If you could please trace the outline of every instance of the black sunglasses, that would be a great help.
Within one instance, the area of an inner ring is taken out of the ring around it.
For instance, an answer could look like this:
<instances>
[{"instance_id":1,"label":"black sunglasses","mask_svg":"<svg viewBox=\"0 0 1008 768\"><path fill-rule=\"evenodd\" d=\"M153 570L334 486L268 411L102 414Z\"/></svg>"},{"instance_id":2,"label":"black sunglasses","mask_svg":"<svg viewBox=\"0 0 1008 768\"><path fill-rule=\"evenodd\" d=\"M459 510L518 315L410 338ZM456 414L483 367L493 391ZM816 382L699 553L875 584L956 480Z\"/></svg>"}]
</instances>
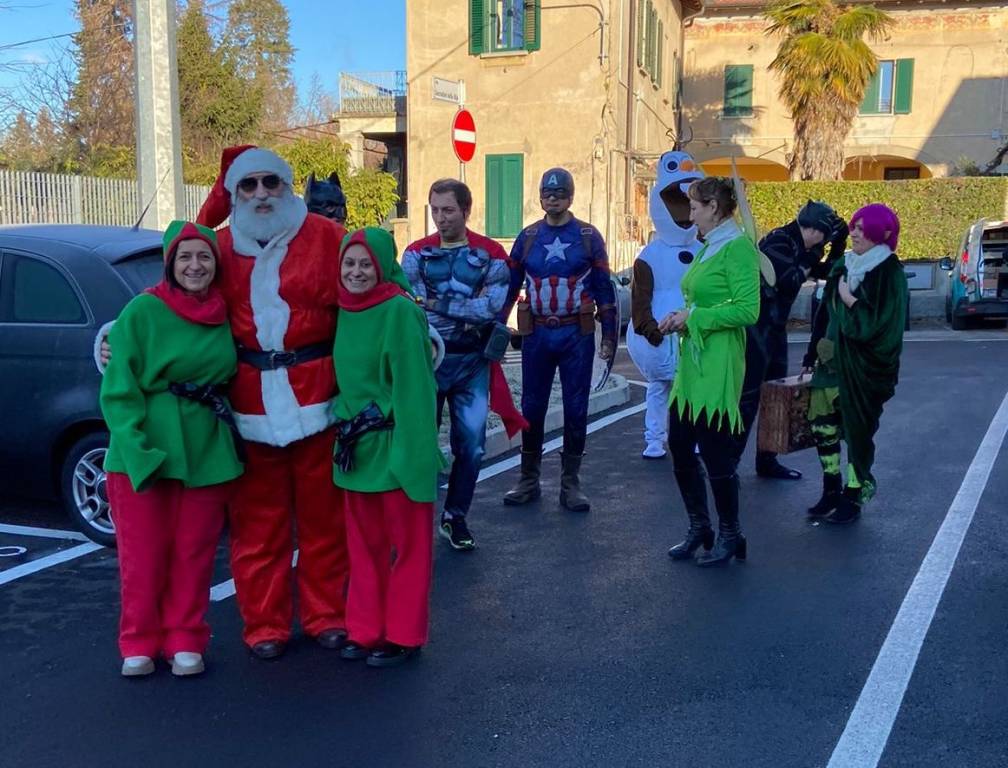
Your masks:
<instances>
[{"instance_id":1,"label":"black sunglasses","mask_svg":"<svg viewBox=\"0 0 1008 768\"><path fill-rule=\"evenodd\" d=\"M277 174L270 174L260 177L247 177L240 180L237 186L243 192L248 194L256 191L260 183L266 190L271 191L275 190L280 187L282 180Z\"/></svg>"},{"instance_id":2,"label":"black sunglasses","mask_svg":"<svg viewBox=\"0 0 1008 768\"><path fill-rule=\"evenodd\" d=\"M541 196L543 199L554 198L562 200L570 198L570 193L565 188L545 188L541 190Z\"/></svg>"}]
</instances>

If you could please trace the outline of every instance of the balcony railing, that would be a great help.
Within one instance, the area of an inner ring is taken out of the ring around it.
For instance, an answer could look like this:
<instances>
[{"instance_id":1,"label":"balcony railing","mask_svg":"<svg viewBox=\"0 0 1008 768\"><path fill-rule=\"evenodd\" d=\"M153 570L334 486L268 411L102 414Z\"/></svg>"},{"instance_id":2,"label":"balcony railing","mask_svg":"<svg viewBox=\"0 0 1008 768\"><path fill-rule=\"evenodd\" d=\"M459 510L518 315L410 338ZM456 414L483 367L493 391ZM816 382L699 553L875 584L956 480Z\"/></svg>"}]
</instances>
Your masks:
<instances>
[{"instance_id":1,"label":"balcony railing","mask_svg":"<svg viewBox=\"0 0 1008 768\"><path fill-rule=\"evenodd\" d=\"M353 73L341 73L340 78L340 113L347 115L405 115L406 85L406 71L387 71L385 72Z\"/></svg>"}]
</instances>

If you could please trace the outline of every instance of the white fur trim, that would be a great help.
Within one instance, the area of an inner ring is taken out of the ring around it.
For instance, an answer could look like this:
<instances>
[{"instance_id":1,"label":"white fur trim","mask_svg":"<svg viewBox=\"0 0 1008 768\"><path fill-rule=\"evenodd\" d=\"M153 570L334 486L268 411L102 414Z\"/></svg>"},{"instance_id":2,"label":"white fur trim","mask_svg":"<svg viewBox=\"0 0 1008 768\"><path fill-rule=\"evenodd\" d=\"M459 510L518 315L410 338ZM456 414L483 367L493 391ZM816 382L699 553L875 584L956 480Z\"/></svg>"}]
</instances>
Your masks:
<instances>
[{"instance_id":1,"label":"white fur trim","mask_svg":"<svg viewBox=\"0 0 1008 768\"><path fill-rule=\"evenodd\" d=\"M287 185L292 185L293 179L293 172L288 163L275 153L269 150L256 147L247 150L238 155L228 168L224 178L224 186L231 195L235 195L238 182L245 177L253 173L276 173Z\"/></svg>"},{"instance_id":2,"label":"white fur trim","mask_svg":"<svg viewBox=\"0 0 1008 768\"><path fill-rule=\"evenodd\" d=\"M281 447L320 432L336 422L332 411L335 399L308 406L300 406L291 413L279 419L273 414L265 415L234 413L239 432L245 440ZM264 372L264 378L267 373L271 374L285 372L281 371Z\"/></svg>"},{"instance_id":3,"label":"white fur trim","mask_svg":"<svg viewBox=\"0 0 1008 768\"><path fill-rule=\"evenodd\" d=\"M93 355L96 366L100 374L104 375L105 371L105 366L101 364L100 353L101 342L106 338L115 323L114 319L101 326L96 335L93 347Z\"/></svg>"}]
</instances>

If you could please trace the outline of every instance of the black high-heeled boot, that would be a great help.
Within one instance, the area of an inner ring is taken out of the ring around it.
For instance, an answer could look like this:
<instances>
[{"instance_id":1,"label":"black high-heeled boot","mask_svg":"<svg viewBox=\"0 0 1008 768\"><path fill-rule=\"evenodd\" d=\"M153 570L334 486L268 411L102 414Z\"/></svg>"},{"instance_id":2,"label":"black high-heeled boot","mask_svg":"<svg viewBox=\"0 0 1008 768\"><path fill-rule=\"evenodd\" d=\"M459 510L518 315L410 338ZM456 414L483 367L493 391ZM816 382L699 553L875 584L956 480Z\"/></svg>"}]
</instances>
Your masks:
<instances>
[{"instance_id":1,"label":"black high-heeled boot","mask_svg":"<svg viewBox=\"0 0 1008 768\"><path fill-rule=\"evenodd\" d=\"M806 511L809 519L816 519L825 517L834 511L841 502L842 480L839 474L823 474L823 491L820 500Z\"/></svg>"},{"instance_id":2,"label":"black high-heeled boot","mask_svg":"<svg viewBox=\"0 0 1008 768\"><path fill-rule=\"evenodd\" d=\"M689 520L689 528L685 540L669 549L668 554L673 560L682 560L691 558L702 545L705 550L710 550L713 545L714 534L709 521L705 478L698 466L695 470L674 472Z\"/></svg>"},{"instance_id":3,"label":"black high-heeled boot","mask_svg":"<svg viewBox=\"0 0 1008 768\"><path fill-rule=\"evenodd\" d=\"M719 519L719 529L717 539L711 552L699 554L696 559L697 566L710 566L729 562L733 557L739 560L745 560L747 556L747 542L740 530L739 521L739 485L737 473L726 477L710 479L711 486Z\"/></svg>"}]
</instances>

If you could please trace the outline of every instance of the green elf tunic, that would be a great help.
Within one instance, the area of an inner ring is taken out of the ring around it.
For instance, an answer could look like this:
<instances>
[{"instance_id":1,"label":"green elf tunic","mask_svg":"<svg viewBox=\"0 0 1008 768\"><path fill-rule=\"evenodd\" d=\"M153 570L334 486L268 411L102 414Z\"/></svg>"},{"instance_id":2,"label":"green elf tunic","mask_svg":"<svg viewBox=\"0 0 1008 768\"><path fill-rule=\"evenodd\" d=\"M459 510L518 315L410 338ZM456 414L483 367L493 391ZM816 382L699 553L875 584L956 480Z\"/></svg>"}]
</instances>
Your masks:
<instances>
[{"instance_id":1,"label":"green elf tunic","mask_svg":"<svg viewBox=\"0 0 1008 768\"><path fill-rule=\"evenodd\" d=\"M244 472L237 455L231 431L207 406L174 395L168 390L170 383L226 384L237 370L236 352L228 322L213 326L201 325L181 318L159 298L147 293L136 296L123 310L108 336L115 353L106 368L100 392L100 404L112 437L104 465L105 470L127 474L135 491L145 491L155 480L176 479L188 487L202 487L230 481Z\"/></svg>"},{"instance_id":2,"label":"green elf tunic","mask_svg":"<svg viewBox=\"0 0 1008 768\"><path fill-rule=\"evenodd\" d=\"M380 269L380 283L361 301L343 287L332 358L339 361L336 372L338 392L333 412L338 420L351 420L373 401L393 424L391 429L369 431L361 436L354 449L352 468L346 472L335 466L333 477L337 487L356 492L379 493L401 489L412 502L434 503L437 493L437 474L442 465L436 418L436 388L426 314L407 293L408 283L395 257L394 245L386 233L369 228L361 231Z\"/></svg>"},{"instance_id":3,"label":"green elf tunic","mask_svg":"<svg viewBox=\"0 0 1008 768\"><path fill-rule=\"evenodd\" d=\"M732 220L727 220L711 231L693 263L681 280L681 288L689 314L682 337L677 369L670 398L670 406L677 408L680 418L688 418L696 422L704 412L713 429L726 422L732 432L739 432L741 420L739 405L745 369L746 326L756 323L759 312L759 258L755 247Z\"/></svg>"},{"instance_id":4,"label":"green elf tunic","mask_svg":"<svg viewBox=\"0 0 1008 768\"><path fill-rule=\"evenodd\" d=\"M811 383L813 388L809 414L810 420L833 411L833 403L838 401L844 438L848 448L848 459L861 485L861 501L867 502L874 493L876 484L871 472L875 454L874 435L878 428L884 404L893 396L897 384L908 296L907 278L895 253L887 252L877 265L871 268L852 292L858 300L848 309L838 294L839 279L848 277L847 261L851 254L845 254L831 269L823 294L823 301L828 310L829 320L825 336L817 345L818 360Z\"/></svg>"}]
</instances>

